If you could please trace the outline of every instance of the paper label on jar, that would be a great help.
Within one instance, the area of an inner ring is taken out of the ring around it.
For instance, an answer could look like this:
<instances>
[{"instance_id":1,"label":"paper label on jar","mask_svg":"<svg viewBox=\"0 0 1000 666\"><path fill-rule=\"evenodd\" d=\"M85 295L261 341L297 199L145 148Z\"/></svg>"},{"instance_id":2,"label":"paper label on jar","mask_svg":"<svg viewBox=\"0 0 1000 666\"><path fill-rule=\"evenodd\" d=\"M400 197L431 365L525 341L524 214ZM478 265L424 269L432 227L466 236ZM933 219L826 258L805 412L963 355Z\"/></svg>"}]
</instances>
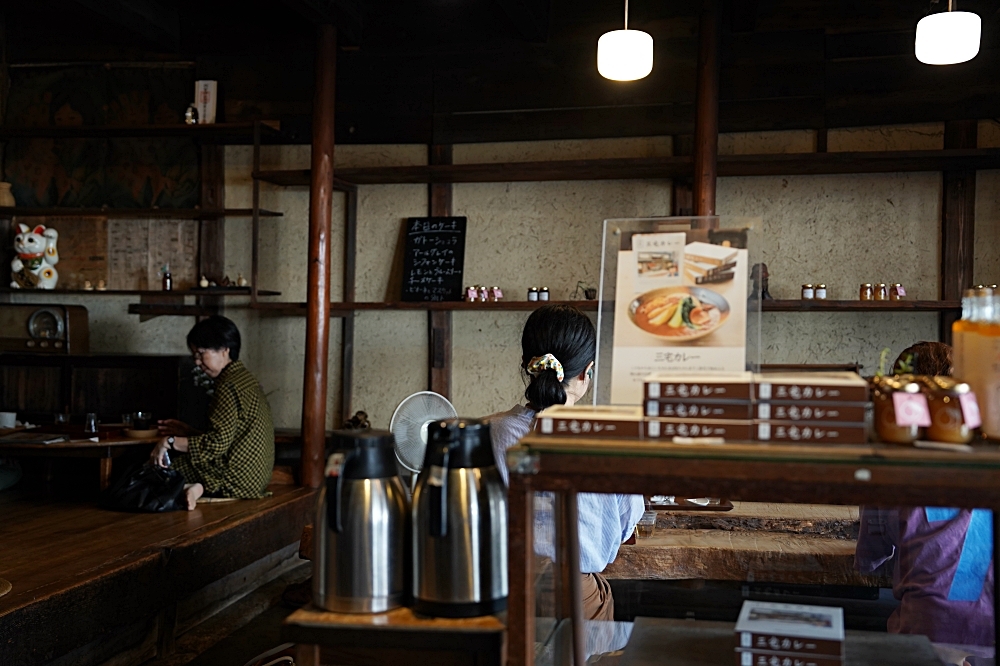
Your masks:
<instances>
[{"instance_id":1,"label":"paper label on jar","mask_svg":"<svg viewBox=\"0 0 1000 666\"><path fill-rule=\"evenodd\" d=\"M334 453L329 456L325 470L325 477L335 477L340 475L343 465L345 457L344 453Z\"/></svg>"},{"instance_id":2,"label":"paper label on jar","mask_svg":"<svg viewBox=\"0 0 1000 666\"><path fill-rule=\"evenodd\" d=\"M900 285L896 289L898 296L902 297L906 295L906 291L904 287Z\"/></svg>"},{"instance_id":3,"label":"paper label on jar","mask_svg":"<svg viewBox=\"0 0 1000 666\"><path fill-rule=\"evenodd\" d=\"M436 465L432 465L430 468L428 478L428 485L439 487L443 486L446 471L443 467Z\"/></svg>"},{"instance_id":4,"label":"paper label on jar","mask_svg":"<svg viewBox=\"0 0 1000 666\"><path fill-rule=\"evenodd\" d=\"M923 393L912 393L896 392L892 394L894 406L896 425L902 427L916 426L921 427L930 427L931 419L927 399Z\"/></svg>"},{"instance_id":5,"label":"paper label on jar","mask_svg":"<svg viewBox=\"0 0 1000 666\"><path fill-rule=\"evenodd\" d=\"M970 393L960 394L959 399L965 424L969 428L977 428L982 424L981 415L975 393L969 392Z\"/></svg>"}]
</instances>

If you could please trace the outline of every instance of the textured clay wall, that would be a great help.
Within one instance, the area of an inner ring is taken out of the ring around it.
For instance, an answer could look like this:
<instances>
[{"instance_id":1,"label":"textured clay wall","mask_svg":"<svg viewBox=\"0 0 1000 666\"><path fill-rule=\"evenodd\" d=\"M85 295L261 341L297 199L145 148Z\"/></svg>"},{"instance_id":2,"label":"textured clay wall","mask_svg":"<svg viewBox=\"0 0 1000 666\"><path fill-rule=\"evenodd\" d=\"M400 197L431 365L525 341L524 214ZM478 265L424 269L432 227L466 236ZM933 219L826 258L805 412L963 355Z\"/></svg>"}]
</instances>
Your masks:
<instances>
[{"instance_id":1,"label":"textured clay wall","mask_svg":"<svg viewBox=\"0 0 1000 666\"><path fill-rule=\"evenodd\" d=\"M826 282L832 298L854 298L861 281L902 282L915 299L938 297L941 176L937 173L898 174L722 178L718 186L719 214L764 218L763 254L771 269L771 293L777 298L796 298L802 282ZM555 299L568 298L579 280L597 281L601 224L604 218L670 214L670 181L624 181L464 184L454 186L454 213L470 218L465 282L501 285L510 299L523 299L527 286L549 286ZM763 318L763 362L860 362L873 371L882 346L897 352L914 341L937 338L935 314L769 313ZM374 424L385 428L398 401L427 384L427 315L408 312L364 312L357 315L353 406L369 411ZM528 313L458 313L454 313L453 399L461 414L482 415L511 407L524 389L518 368L520 330ZM263 317L231 298L225 313L239 324L244 336L244 359L267 391L278 426L299 426L303 375L304 317ZM420 185L361 186L359 193L358 301L385 301L400 226L405 218L427 213L427 187ZM281 290L276 300L305 300L308 189L262 185L261 206L285 213L283 218L262 220L261 288ZM80 297L34 295L13 295L14 302L69 302L85 304L90 311L93 351L185 353L184 337L193 319L163 317L142 324L126 310L135 297ZM672 144L668 137L637 139L461 145L453 148L456 163L669 155ZM975 281L996 282L1000 275L1000 170L977 174ZM831 130L827 140L830 151L932 149L943 146L943 125ZM720 153L810 152L815 146L815 132L733 133L720 137ZM421 164L426 162L426 146L342 146L336 151L336 167ZM250 206L250 149L232 146L226 150L227 206ZM226 221L226 272L250 274L250 220ZM332 320L328 424L339 424L340 320ZM263 168L304 168L309 166L309 147L264 147ZM333 295L342 295L343 196L337 196L333 218ZM980 146L1000 147L1000 124L984 120L980 126Z\"/></svg>"}]
</instances>

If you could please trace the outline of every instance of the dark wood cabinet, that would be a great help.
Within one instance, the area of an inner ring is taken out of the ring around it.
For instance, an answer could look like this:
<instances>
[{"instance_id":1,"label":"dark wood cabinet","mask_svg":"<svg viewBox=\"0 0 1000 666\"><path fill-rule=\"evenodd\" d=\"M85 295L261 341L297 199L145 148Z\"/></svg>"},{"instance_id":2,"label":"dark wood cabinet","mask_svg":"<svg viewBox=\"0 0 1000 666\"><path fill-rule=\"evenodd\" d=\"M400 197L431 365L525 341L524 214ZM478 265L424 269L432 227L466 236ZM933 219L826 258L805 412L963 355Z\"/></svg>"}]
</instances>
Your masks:
<instances>
[{"instance_id":1,"label":"dark wood cabinet","mask_svg":"<svg viewBox=\"0 0 1000 666\"><path fill-rule=\"evenodd\" d=\"M152 412L155 418L180 418L198 426L205 420L209 398L203 388L195 386L192 374L193 363L189 356L161 355L129 355L97 354L54 356L0 353L0 411L16 411L19 419L37 423L52 423L55 413L69 411L74 422L90 412L96 413L100 422L119 423L123 414L142 410Z\"/></svg>"}]
</instances>

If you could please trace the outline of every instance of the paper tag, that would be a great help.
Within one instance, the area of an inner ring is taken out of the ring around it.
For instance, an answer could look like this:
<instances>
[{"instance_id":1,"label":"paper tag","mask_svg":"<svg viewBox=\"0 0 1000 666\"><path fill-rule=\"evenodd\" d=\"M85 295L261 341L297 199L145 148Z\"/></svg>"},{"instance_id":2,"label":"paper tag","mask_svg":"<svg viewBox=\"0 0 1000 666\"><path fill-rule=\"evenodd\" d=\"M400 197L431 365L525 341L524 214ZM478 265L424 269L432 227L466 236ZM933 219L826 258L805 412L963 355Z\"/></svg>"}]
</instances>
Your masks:
<instances>
[{"instance_id":1,"label":"paper tag","mask_svg":"<svg viewBox=\"0 0 1000 666\"><path fill-rule=\"evenodd\" d=\"M446 470L442 466L432 465L430 468L428 478L428 485L439 487L443 486Z\"/></svg>"},{"instance_id":2,"label":"paper tag","mask_svg":"<svg viewBox=\"0 0 1000 666\"><path fill-rule=\"evenodd\" d=\"M914 426L927 427L931 426L931 419L927 399L923 393L912 393L896 392L892 394L894 404L896 425L902 427Z\"/></svg>"},{"instance_id":3,"label":"paper tag","mask_svg":"<svg viewBox=\"0 0 1000 666\"><path fill-rule=\"evenodd\" d=\"M763 400L767 400L771 398L772 389L772 385L769 383L759 383L758 386L758 399Z\"/></svg>"},{"instance_id":4,"label":"paper tag","mask_svg":"<svg viewBox=\"0 0 1000 666\"><path fill-rule=\"evenodd\" d=\"M552 434L553 430L553 419L549 418L541 418L541 432L544 434Z\"/></svg>"},{"instance_id":5,"label":"paper tag","mask_svg":"<svg viewBox=\"0 0 1000 666\"><path fill-rule=\"evenodd\" d=\"M896 288L897 290L897 294L902 297L906 296L906 292L905 288L901 285Z\"/></svg>"},{"instance_id":6,"label":"paper tag","mask_svg":"<svg viewBox=\"0 0 1000 666\"><path fill-rule=\"evenodd\" d=\"M660 435L660 423L657 421L648 421L647 424L647 435L652 438L658 438Z\"/></svg>"},{"instance_id":7,"label":"paper tag","mask_svg":"<svg viewBox=\"0 0 1000 666\"><path fill-rule=\"evenodd\" d=\"M752 634L749 632L741 632L740 637L741 643L741 647L749 648L752 644Z\"/></svg>"},{"instance_id":8,"label":"paper tag","mask_svg":"<svg viewBox=\"0 0 1000 666\"><path fill-rule=\"evenodd\" d=\"M660 382L652 382L648 384L648 398L656 399L660 397Z\"/></svg>"},{"instance_id":9,"label":"paper tag","mask_svg":"<svg viewBox=\"0 0 1000 666\"><path fill-rule=\"evenodd\" d=\"M758 440L762 441L766 441L770 440L771 432L771 425L768 423L760 423L758 426Z\"/></svg>"},{"instance_id":10,"label":"paper tag","mask_svg":"<svg viewBox=\"0 0 1000 666\"><path fill-rule=\"evenodd\" d=\"M653 400L648 400L646 410L646 415L650 417L654 417L658 416L659 406L657 401Z\"/></svg>"},{"instance_id":11,"label":"paper tag","mask_svg":"<svg viewBox=\"0 0 1000 666\"><path fill-rule=\"evenodd\" d=\"M959 398L966 427L976 428L982 425L981 415L975 393L969 392L970 393L960 394Z\"/></svg>"},{"instance_id":12,"label":"paper tag","mask_svg":"<svg viewBox=\"0 0 1000 666\"><path fill-rule=\"evenodd\" d=\"M764 403L759 403L758 408L758 418L763 419L771 419L771 407L770 403Z\"/></svg>"},{"instance_id":13,"label":"paper tag","mask_svg":"<svg viewBox=\"0 0 1000 666\"><path fill-rule=\"evenodd\" d=\"M335 477L340 475L343 465L345 457L345 453L334 453L329 456L325 470L325 477Z\"/></svg>"}]
</instances>

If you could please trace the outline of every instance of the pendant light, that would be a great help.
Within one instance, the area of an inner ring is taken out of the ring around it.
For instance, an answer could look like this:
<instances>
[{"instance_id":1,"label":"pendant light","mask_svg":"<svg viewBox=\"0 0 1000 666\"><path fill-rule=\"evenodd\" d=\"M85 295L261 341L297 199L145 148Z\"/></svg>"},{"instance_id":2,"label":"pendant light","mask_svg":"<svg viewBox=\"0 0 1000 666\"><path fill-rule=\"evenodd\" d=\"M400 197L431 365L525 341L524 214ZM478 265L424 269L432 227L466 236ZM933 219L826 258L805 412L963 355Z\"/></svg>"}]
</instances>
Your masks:
<instances>
[{"instance_id":1,"label":"pendant light","mask_svg":"<svg viewBox=\"0 0 1000 666\"><path fill-rule=\"evenodd\" d=\"M653 64L653 39L647 32L628 29L628 0L625 0L625 29L607 32L598 39L597 64L599 73L607 79L621 81L631 81L644 78L651 72Z\"/></svg>"},{"instance_id":2,"label":"pendant light","mask_svg":"<svg viewBox=\"0 0 1000 666\"><path fill-rule=\"evenodd\" d=\"M919 21L916 28L915 47L916 58L922 63L936 65L946 65L966 62L975 57L979 51L981 34L981 19L975 12L952 11L952 0L948 1L948 11L928 15Z\"/></svg>"}]
</instances>

